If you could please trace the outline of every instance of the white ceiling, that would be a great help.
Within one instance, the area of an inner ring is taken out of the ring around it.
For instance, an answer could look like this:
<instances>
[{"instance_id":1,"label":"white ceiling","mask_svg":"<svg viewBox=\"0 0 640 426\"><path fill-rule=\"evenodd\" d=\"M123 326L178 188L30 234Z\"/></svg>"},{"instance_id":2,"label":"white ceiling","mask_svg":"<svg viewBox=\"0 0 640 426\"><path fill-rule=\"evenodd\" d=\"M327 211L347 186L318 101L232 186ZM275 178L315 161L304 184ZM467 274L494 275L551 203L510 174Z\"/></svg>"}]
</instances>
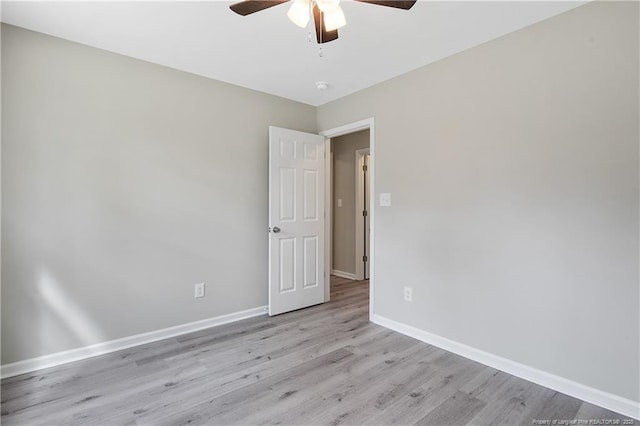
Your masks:
<instances>
[{"instance_id":1,"label":"white ceiling","mask_svg":"<svg viewBox=\"0 0 640 426\"><path fill-rule=\"evenodd\" d=\"M342 6L349 24L339 31L339 40L322 45L323 57L319 57L319 45L308 40L308 30L297 27L286 18L289 2L246 17L239 16L228 9L229 1L89 1L77 2L41 1L2 1L2 21L14 25L185 71L317 106L336 99L579 6L586 2L534 1L420 1L409 11L343 0ZM320 92L315 85L316 81L328 81L329 88Z\"/></svg>"}]
</instances>

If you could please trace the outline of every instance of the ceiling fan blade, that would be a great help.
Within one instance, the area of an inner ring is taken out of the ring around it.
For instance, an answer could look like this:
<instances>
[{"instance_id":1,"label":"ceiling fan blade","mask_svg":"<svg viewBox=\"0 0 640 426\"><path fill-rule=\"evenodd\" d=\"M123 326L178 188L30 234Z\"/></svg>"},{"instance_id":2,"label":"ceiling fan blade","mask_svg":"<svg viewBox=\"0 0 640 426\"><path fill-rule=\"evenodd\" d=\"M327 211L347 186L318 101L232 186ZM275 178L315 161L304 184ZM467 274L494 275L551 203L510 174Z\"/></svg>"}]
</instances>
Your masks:
<instances>
[{"instance_id":1,"label":"ceiling fan blade","mask_svg":"<svg viewBox=\"0 0 640 426\"><path fill-rule=\"evenodd\" d=\"M392 7L407 10L411 9L418 0L359 0L355 1L383 6Z\"/></svg>"},{"instance_id":2,"label":"ceiling fan blade","mask_svg":"<svg viewBox=\"0 0 640 426\"><path fill-rule=\"evenodd\" d=\"M326 31L324 24L323 14L318 7L317 4L314 4L313 13L317 40L318 44L326 43L338 39L338 34L337 30L330 31Z\"/></svg>"},{"instance_id":3,"label":"ceiling fan blade","mask_svg":"<svg viewBox=\"0 0 640 426\"><path fill-rule=\"evenodd\" d=\"M240 15L244 16L281 4L286 2L289 0L245 0L238 3L232 4L230 7L231 10Z\"/></svg>"}]
</instances>

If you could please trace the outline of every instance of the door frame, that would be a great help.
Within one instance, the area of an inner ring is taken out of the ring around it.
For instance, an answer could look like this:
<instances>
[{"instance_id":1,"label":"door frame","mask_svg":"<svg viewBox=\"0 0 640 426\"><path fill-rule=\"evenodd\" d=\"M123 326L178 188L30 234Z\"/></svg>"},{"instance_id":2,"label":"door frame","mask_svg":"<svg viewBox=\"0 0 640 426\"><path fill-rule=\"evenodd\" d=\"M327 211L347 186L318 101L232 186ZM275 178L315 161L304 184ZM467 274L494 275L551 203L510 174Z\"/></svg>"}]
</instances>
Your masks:
<instances>
[{"instance_id":1,"label":"door frame","mask_svg":"<svg viewBox=\"0 0 640 426\"><path fill-rule=\"evenodd\" d=\"M365 155L370 155L370 148L360 149L355 151L355 171L356 193L355 198L356 202L355 215L355 263L356 267L355 274L356 280L365 280L365 270L363 262L363 257L365 253L364 247L362 243L364 239L364 219L362 212L365 208L364 202L365 182L362 171ZM371 195L369 198L369 210L372 210ZM371 175L367 171L367 176L370 182ZM371 189L369 186L369 194L371 194ZM372 264L369 261L369 267ZM369 239L369 244L372 242Z\"/></svg>"},{"instance_id":2,"label":"door frame","mask_svg":"<svg viewBox=\"0 0 640 426\"><path fill-rule=\"evenodd\" d=\"M321 131L319 134L325 137L325 153L331 152L331 138L337 137L363 130L369 130L370 138L369 143L370 155L369 174L370 190L370 196L373 201L375 190L375 146L374 142L375 138L375 128L374 117L369 118ZM325 193L325 302L330 301L330 282L331 260L332 241L331 237L332 225L332 192L330 189L332 186L332 166L331 161L325 161L326 172L325 173L325 183L327 189ZM375 273L375 240L374 236L375 212L375 203L371 202L370 209L370 248L369 309L369 314L370 320L374 315Z\"/></svg>"}]
</instances>

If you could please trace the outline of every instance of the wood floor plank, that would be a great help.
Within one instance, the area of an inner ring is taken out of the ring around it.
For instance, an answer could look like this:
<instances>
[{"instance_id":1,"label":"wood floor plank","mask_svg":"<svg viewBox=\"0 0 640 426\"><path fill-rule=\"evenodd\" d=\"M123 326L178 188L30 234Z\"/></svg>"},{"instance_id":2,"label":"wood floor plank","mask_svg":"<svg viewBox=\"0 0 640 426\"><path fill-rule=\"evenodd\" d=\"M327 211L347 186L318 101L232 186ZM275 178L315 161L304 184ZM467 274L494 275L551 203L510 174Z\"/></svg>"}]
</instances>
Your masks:
<instances>
[{"instance_id":1,"label":"wood floor plank","mask_svg":"<svg viewBox=\"0 0 640 426\"><path fill-rule=\"evenodd\" d=\"M397 353L389 351L371 352L378 364L367 370L352 370L347 380L334 387L320 398L310 399L302 404L303 411L298 413L299 417L307 419L312 424L358 424L364 415L362 411L371 410L377 410L395 397L404 383L409 383L412 377L419 381L420 374L429 374L419 363L420 359L432 352L432 348L416 345L401 353Z\"/></svg>"},{"instance_id":2,"label":"wood floor plank","mask_svg":"<svg viewBox=\"0 0 640 426\"><path fill-rule=\"evenodd\" d=\"M620 415L539 386L402 335L369 322L368 282L332 277L331 302L272 317L260 316L61 366L1 380L1 422L6 425L118 425L241 424L245 425L274 424L336 425L343 424L480 424L531 425L533 419L627 419Z\"/></svg>"},{"instance_id":3,"label":"wood floor plank","mask_svg":"<svg viewBox=\"0 0 640 426\"><path fill-rule=\"evenodd\" d=\"M461 357L451 353L437 349L443 353L435 359L425 361L429 366L435 369L435 374L429 376L417 387L409 391L397 399L395 403L366 421L378 424L413 424L419 421L434 410L441 404L455 395L464 384L475 377L483 371L484 367L477 363L466 360L468 362L460 362Z\"/></svg>"},{"instance_id":4,"label":"wood floor plank","mask_svg":"<svg viewBox=\"0 0 640 426\"><path fill-rule=\"evenodd\" d=\"M185 414L193 413L193 418L188 419L188 424L205 424L213 419L220 424L244 424L246 416L261 407L271 407L280 400L296 393L302 388L325 378L332 369L342 367L354 354L345 349L340 349L317 358L295 366L284 372L259 381L251 386L246 386L215 398L208 399L190 407L186 407L172 416L163 416L159 418L152 413L140 419L140 423L159 424L177 424L177 418L185 418Z\"/></svg>"},{"instance_id":5,"label":"wood floor plank","mask_svg":"<svg viewBox=\"0 0 640 426\"><path fill-rule=\"evenodd\" d=\"M585 420L588 422L590 420L605 420L604 424L608 420L618 420L620 425L629 424L640 424L637 421L633 422L633 420L628 417L589 403L583 402L575 416L576 419Z\"/></svg>"},{"instance_id":6,"label":"wood floor plank","mask_svg":"<svg viewBox=\"0 0 640 426\"><path fill-rule=\"evenodd\" d=\"M541 403L551 396L550 390L510 375L500 372L500 376L508 378L499 387L491 386L485 386L481 392L476 394L478 399L483 400L489 404L473 418L471 423L475 425L508 425L519 424L532 417L532 413L537 410ZM470 395L474 395L473 391Z\"/></svg>"},{"instance_id":7,"label":"wood floor plank","mask_svg":"<svg viewBox=\"0 0 640 426\"><path fill-rule=\"evenodd\" d=\"M561 393L553 391L550 397L546 399L539 409L532 413L535 419L568 420L574 419L583 402L577 399Z\"/></svg>"},{"instance_id":8,"label":"wood floor plank","mask_svg":"<svg viewBox=\"0 0 640 426\"><path fill-rule=\"evenodd\" d=\"M282 357L273 359L263 358L264 362L250 367L246 366L212 374L206 373L200 378L190 383L179 384L171 390L172 396L167 400L154 392L139 409L148 412L155 412L168 414L200 399L205 395L211 398L217 397L224 394L247 386L251 386L260 381L286 371L293 365L299 364L341 347L341 345L325 345L320 343L305 351L295 352ZM366 333L360 334L359 339L371 338L380 328L369 327ZM349 343L358 342L351 339Z\"/></svg>"},{"instance_id":9,"label":"wood floor plank","mask_svg":"<svg viewBox=\"0 0 640 426\"><path fill-rule=\"evenodd\" d=\"M445 401L430 413L418 421L416 425L431 425L452 426L466 424L483 408L487 405L487 403L462 392L458 392L454 395Z\"/></svg>"},{"instance_id":10,"label":"wood floor plank","mask_svg":"<svg viewBox=\"0 0 640 426\"><path fill-rule=\"evenodd\" d=\"M477 398L489 403L490 402L497 397L499 391L512 376L506 373L490 367L489 366L474 378L463 385L460 390L466 393L470 396Z\"/></svg>"}]
</instances>

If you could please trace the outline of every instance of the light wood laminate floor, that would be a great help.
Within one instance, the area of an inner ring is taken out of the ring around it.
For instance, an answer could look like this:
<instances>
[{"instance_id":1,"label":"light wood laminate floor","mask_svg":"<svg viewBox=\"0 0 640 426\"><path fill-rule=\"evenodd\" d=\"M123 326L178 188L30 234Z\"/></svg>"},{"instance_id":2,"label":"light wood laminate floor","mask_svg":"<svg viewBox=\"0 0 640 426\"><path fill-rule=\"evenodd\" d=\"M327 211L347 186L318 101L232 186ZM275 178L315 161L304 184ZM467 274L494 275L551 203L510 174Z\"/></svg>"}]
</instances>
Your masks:
<instances>
[{"instance_id":1,"label":"light wood laminate floor","mask_svg":"<svg viewBox=\"0 0 640 426\"><path fill-rule=\"evenodd\" d=\"M341 424L508 425L532 425L534 420L617 419L623 424L625 417L477 363L368 322L368 283L332 277L332 302L274 317L262 316L90 359L3 380L1 398L1 422L6 425L18 424L67 425L101 424L105 425L256 424L337 425Z\"/></svg>"}]
</instances>

